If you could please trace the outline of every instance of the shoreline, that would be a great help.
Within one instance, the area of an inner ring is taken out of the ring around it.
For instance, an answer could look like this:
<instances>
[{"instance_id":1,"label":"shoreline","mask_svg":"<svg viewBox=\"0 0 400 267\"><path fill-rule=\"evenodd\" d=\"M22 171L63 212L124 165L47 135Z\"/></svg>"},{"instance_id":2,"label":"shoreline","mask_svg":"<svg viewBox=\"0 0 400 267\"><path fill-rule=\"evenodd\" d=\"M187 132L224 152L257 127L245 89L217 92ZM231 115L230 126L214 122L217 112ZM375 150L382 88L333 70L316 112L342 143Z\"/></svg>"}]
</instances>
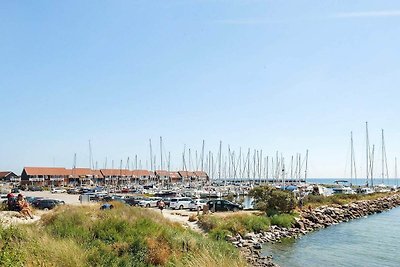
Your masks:
<instances>
[{"instance_id":1,"label":"shoreline","mask_svg":"<svg viewBox=\"0 0 400 267\"><path fill-rule=\"evenodd\" d=\"M251 266L255 266L280 267L273 260L272 256L265 256L261 254L262 244L270 242L273 243L279 242L283 238L297 238L311 232L337 224L364 217L370 215L380 213L400 206L400 193L372 200L362 200L342 205L336 204L321 206L311 210L302 210L291 228L287 228L276 226L271 226L269 230L261 233L249 233L243 236L239 234L227 238L227 241L233 244L243 255Z\"/></svg>"}]
</instances>

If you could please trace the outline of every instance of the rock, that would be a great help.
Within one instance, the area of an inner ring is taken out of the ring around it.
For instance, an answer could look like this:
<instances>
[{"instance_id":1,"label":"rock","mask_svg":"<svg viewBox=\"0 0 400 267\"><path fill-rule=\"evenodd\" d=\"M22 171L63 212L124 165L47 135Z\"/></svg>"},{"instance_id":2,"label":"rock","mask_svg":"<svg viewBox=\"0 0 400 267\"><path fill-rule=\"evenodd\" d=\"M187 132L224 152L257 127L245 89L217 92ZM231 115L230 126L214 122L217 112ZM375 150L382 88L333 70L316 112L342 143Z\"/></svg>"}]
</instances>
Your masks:
<instances>
[{"instance_id":1,"label":"rock","mask_svg":"<svg viewBox=\"0 0 400 267\"><path fill-rule=\"evenodd\" d=\"M263 244L257 243L253 245L253 248L256 249L262 249L262 245Z\"/></svg>"}]
</instances>

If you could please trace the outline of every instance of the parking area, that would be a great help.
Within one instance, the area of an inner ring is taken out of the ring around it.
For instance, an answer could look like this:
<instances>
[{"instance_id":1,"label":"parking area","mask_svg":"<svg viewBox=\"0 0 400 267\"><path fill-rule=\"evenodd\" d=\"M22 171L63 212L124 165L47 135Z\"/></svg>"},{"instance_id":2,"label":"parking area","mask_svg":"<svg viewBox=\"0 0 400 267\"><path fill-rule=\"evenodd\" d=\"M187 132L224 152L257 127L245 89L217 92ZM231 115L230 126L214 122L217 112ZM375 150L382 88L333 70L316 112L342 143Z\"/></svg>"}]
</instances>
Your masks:
<instances>
[{"instance_id":1,"label":"parking area","mask_svg":"<svg viewBox=\"0 0 400 267\"><path fill-rule=\"evenodd\" d=\"M79 197L79 195L76 195L64 193L52 193L48 191L21 191L21 193L25 196L37 197L41 197L45 198L61 200L65 202L65 204L69 204L74 205L80 204Z\"/></svg>"}]
</instances>

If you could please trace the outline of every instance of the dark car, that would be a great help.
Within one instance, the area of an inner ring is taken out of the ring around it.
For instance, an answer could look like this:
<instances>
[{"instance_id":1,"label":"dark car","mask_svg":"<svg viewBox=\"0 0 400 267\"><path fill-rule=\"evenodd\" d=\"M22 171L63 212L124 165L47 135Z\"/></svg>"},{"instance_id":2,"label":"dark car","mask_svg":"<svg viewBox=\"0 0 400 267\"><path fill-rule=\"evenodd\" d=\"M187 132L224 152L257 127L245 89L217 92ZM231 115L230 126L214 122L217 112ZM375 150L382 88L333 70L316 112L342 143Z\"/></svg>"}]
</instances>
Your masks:
<instances>
[{"instance_id":1,"label":"dark car","mask_svg":"<svg viewBox=\"0 0 400 267\"><path fill-rule=\"evenodd\" d=\"M33 199L29 199L28 202L30 202L32 206L36 206L38 202L42 200L43 199L45 198L41 197L34 197Z\"/></svg>"},{"instance_id":2,"label":"dark car","mask_svg":"<svg viewBox=\"0 0 400 267\"><path fill-rule=\"evenodd\" d=\"M239 204L235 203L225 200L211 200L207 202L208 207L210 211L216 211L214 212L221 211L235 211L242 210L243 208L243 206Z\"/></svg>"},{"instance_id":3,"label":"dark car","mask_svg":"<svg viewBox=\"0 0 400 267\"><path fill-rule=\"evenodd\" d=\"M11 189L11 193L20 193L20 190L16 187Z\"/></svg>"},{"instance_id":4,"label":"dark car","mask_svg":"<svg viewBox=\"0 0 400 267\"><path fill-rule=\"evenodd\" d=\"M33 204L34 207L39 209L48 210L55 208L56 206L65 204L64 201L62 201L51 199L42 199L35 202L34 203L36 204Z\"/></svg>"},{"instance_id":5,"label":"dark car","mask_svg":"<svg viewBox=\"0 0 400 267\"><path fill-rule=\"evenodd\" d=\"M25 199L28 203L32 204L35 200L43 198L41 197L36 197L30 196L26 196Z\"/></svg>"},{"instance_id":6,"label":"dark car","mask_svg":"<svg viewBox=\"0 0 400 267\"><path fill-rule=\"evenodd\" d=\"M76 188L71 188L67 190L67 193L70 194L79 194L80 193L80 189Z\"/></svg>"},{"instance_id":7,"label":"dark car","mask_svg":"<svg viewBox=\"0 0 400 267\"><path fill-rule=\"evenodd\" d=\"M39 186L29 186L28 189L30 191L43 191L43 187Z\"/></svg>"},{"instance_id":8,"label":"dark car","mask_svg":"<svg viewBox=\"0 0 400 267\"><path fill-rule=\"evenodd\" d=\"M129 197L131 198L126 198L125 201L125 203L131 206L138 206L140 201L143 200L143 197Z\"/></svg>"}]
</instances>

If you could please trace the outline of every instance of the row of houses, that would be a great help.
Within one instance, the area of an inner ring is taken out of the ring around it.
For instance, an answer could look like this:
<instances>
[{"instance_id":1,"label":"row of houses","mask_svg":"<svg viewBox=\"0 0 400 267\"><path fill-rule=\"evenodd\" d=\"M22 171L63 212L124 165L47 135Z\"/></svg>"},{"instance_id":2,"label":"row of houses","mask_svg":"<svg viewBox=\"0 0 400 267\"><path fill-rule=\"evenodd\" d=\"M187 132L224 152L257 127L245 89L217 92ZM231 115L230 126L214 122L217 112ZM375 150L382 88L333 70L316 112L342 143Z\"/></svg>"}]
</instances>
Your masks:
<instances>
[{"instance_id":1,"label":"row of houses","mask_svg":"<svg viewBox=\"0 0 400 267\"><path fill-rule=\"evenodd\" d=\"M104 185L106 184L121 185L133 183L146 184L150 182L154 182L173 183L191 181L208 181L209 178L206 172L200 171L177 171L155 170L157 171L139 170L113 169L106 169L94 170L87 168L75 168L71 169L50 167L25 167L22 172L21 177L21 184L24 185L56 186L72 184L95 184Z\"/></svg>"},{"instance_id":2,"label":"row of houses","mask_svg":"<svg viewBox=\"0 0 400 267\"><path fill-rule=\"evenodd\" d=\"M11 171L0 171L0 181L3 182L11 182L13 183L18 182L20 181L20 177L13 172Z\"/></svg>"}]
</instances>

